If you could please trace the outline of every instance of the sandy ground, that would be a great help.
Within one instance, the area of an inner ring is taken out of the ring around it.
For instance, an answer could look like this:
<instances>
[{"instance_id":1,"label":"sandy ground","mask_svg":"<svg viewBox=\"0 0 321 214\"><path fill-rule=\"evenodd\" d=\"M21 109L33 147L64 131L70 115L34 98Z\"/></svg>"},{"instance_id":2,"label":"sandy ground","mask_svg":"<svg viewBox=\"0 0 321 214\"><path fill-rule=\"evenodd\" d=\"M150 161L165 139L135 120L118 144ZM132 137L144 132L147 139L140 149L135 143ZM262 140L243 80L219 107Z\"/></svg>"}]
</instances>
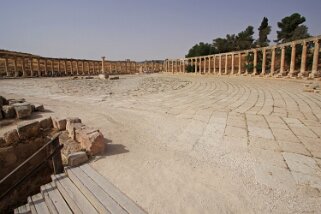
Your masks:
<instances>
[{"instance_id":1,"label":"sandy ground","mask_svg":"<svg viewBox=\"0 0 321 214\"><path fill-rule=\"evenodd\" d=\"M112 81L95 79L91 80L64 78L53 78L6 80L0 80L0 94L10 97L23 97L29 101L43 103L50 112L37 115L35 119L52 115L60 117L79 116L85 124L102 129L101 130L109 142L107 154L97 158L90 164L148 212L155 213L321 213L321 95L302 92L303 82L245 77L179 75L153 74L120 76L120 80ZM0 134L13 127L13 124L1 127Z\"/></svg>"}]
</instances>

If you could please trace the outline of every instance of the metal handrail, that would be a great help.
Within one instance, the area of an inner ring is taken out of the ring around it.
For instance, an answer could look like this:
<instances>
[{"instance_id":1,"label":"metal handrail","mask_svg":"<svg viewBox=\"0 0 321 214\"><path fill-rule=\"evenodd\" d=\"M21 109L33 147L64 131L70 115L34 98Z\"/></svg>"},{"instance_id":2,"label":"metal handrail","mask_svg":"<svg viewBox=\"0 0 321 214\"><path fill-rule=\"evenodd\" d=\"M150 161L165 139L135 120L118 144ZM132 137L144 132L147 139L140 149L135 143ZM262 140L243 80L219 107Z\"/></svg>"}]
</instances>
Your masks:
<instances>
[{"instance_id":1,"label":"metal handrail","mask_svg":"<svg viewBox=\"0 0 321 214\"><path fill-rule=\"evenodd\" d=\"M57 149L56 147L53 152L51 152L49 156L48 156L41 162L29 172L26 174L21 178L13 185L9 188L0 196L0 200L10 192L14 189L20 184L27 178L29 177L41 168L49 159L54 157L57 153L59 151L63 148L63 145L59 145L58 143ZM18 171L27 163L34 157L50 145L55 143L57 140L60 134L59 132L52 137L50 141L40 148L32 155L22 163L18 166L0 181L0 185L1 185L11 176Z\"/></svg>"}]
</instances>

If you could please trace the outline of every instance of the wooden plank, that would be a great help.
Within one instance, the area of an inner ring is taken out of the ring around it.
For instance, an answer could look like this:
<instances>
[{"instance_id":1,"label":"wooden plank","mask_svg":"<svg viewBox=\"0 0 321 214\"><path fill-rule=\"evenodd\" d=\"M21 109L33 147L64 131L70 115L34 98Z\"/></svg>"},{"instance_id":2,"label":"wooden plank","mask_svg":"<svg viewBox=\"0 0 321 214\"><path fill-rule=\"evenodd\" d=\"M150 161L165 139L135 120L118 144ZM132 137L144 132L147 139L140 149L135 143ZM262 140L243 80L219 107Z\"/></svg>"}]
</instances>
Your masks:
<instances>
[{"instance_id":1,"label":"wooden plank","mask_svg":"<svg viewBox=\"0 0 321 214\"><path fill-rule=\"evenodd\" d=\"M50 199L51 199L56 208L58 212L58 213L71 214L72 214L72 212L69 207L65 201L62 196L57 189L57 188L54 183L49 183L48 185L50 188L50 190L48 191Z\"/></svg>"},{"instance_id":2,"label":"wooden plank","mask_svg":"<svg viewBox=\"0 0 321 214\"><path fill-rule=\"evenodd\" d=\"M82 213L80 209L75 202L69 195L67 191L65 189L61 184L59 181L59 179L61 179L64 177L60 175L53 175L51 176L53 181L57 187L59 192L60 192L64 199L68 204L68 205L74 213Z\"/></svg>"},{"instance_id":3,"label":"wooden plank","mask_svg":"<svg viewBox=\"0 0 321 214\"><path fill-rule=\"evenodd\" d=\"M30 196L27 198L31 213L33 214L37 214L37 209L36 211L35 206Z\"/></svg>"},{"instance_id":4,"label":"wooden plank","mask_svg":"<svg viewBox=\"0 0 321 214\"><path fill-rule=\"evenodd\" d=\"M49 196L49 193L48 192L50 188L50 185L49 187L47 183L46 185L44 185L40 187L42 195L46 203L48 208L50 211L50 213L54 214L58 214L58 212Z\"/></svg>"},{"instance_id":5,"label":"wooden plank","mask_svg":"<svg viewBox=\"0 0 321 214\"><path fill-rule=\"evenodd\" d=\"M49 204L50 202L54 207L53 212L50 213L69 213L71 214L72 212L67 204L57 189L56 185L53 182L45 185L46 189L46 192L44 193L48 194L48 199L50 200ZM46 201L47 203L47 200ZM48 203L47 204L48 206ZM50 210L51 212L51 209Z\"/></svg>"},{"instance_id":6,"label":"wooden plank","mask_svg":"<svg viewBox=\"0 0 321 214\"><path fill-rule=\"evenodd\" d=\"M29 204L24 204L26 205L23 205L19 207L14 210L14 213L21 214L29 214L31 213L30 209Z\"/></svg>"},{"instance_id":7,"label":"wooden plank","mask_svg":"<svg viewBox=\"0 0 321 214\"><path fill-rule=\"evenodd\" d=\"M110 213L104 206L94 195L78 178L70 169L66 169L68 176L71 180L83 194L93 206L97 209L99 213Z\"/></svg>"},{"instance_id":8,"label":"wooden plank","mask_svg":"<svg viewBox=\"0 0 321 214\"><path fill-rule=\"evenodd\" d=\"M65 189L69 196L79 208L80 209L80 213L86 213L84 214L91 213L89 214L98 213L97 211L90 203L87 199L72 182L68 177L61 177L59 178L61 175L56 175L56 179L58 177L58 179L55 180L59 182L56 182L56 184L60 183L59 184ZM58 190L60 186L56 185L58 186Z\"/></svg>"},{"instance_id":9,"label":"wooden plank","mask_svg":"<svg viewBox=\"0 0 321 214\"><path fill-rule=\"evenodd\" d=\"M78 177L78 178L94 196L97 199L109 210L109 213L126 214L127 212L115 201L97 184L86 174L78 167L74 168L72 168L68 170Z\"/></svg>"},{"instance_id":10,"label":"wooden plank","mask_svg":"<svg viewBox=\"0 0 321 214\"><path fill-rule=\"evenodd\" d=\"M36 210L37 210L37 213L44 214L50 214L50 213L46 204L44 200L44 199L40 193L39 193L35 195L34 195L31 197Z\"/></svg>"},{"instance_id":11,"label":"wooden plank","mask_svg":"<svg viewBox=\"0 0 321 214\"><path fill-rule=\"evenodd\" d=\"M79 167L83 170L84 174L85 173L90 177L108 194L121 206L129 213L134 214L145 214L146 212L136 204L116 187L104 177L101 175L95 170L90 166L87 164L85 164Z\"/></svg>"}]
</instances>

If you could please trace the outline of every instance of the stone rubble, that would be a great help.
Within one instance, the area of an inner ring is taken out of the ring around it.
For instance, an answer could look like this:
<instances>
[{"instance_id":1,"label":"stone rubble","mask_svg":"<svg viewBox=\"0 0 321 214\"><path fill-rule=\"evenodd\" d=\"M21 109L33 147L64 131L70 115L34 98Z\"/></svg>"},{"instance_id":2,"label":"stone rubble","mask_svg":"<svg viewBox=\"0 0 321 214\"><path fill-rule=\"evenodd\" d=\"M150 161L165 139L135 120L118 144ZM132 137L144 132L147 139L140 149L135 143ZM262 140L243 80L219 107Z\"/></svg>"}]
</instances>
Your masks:
<instances>
[{"instance_id":1,"label":"stone rubble","mask_svg":"<svg viewBox=\"0 0 321 214\"><path fill-rule=\"evenodd\" d=\"M5 119L13 119L15 118L20 119L24 119L29 118L32 114L32 112L41 112L45 111L44 106L41 104L33 104L26 102L25 98L17 99L6 99L5 97L1 96L0 97L0 120Z\"/></svg>"}]
</instances>

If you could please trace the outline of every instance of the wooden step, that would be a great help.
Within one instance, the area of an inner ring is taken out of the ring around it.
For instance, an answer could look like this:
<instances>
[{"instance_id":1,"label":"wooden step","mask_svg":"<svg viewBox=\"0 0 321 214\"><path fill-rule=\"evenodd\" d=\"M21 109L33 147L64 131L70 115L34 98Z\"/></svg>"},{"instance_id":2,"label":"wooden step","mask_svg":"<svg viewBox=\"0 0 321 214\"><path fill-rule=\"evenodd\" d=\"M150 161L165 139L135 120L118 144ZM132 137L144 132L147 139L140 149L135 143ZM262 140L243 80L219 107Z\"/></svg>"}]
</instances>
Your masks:
<instances>
[{"instance_id":1,"label":"wooden step","mask_svg":"<svg viewBox=\"0 0 321 214\"><path fill-rule=\"evenodd\" d=\"M87 199L79 190L75 185L66 175L62 174L58 175L53 175L52 178L59 191L64 198L68 205L74 213L82 213L86 214L90 213L91 214L98 213L98 212Z\"/></svg>"},{"instance_id":2,"label":"wooden step","mask_svg":"<svg viewBox=\"0 0 321 214\"><path fill-rule=\"evenodd\" d=\"M89 177L112 198L124 209L129 213L132 214L145 214L146 212L123 193L104 177L95 170L89 165L85 164L81 166L76 169L80 169Z\"/></svg>"},{"instance_id":3,"label":"wooden step","mask_svg":"<svg viewBox=\"0 0 321 214\"><path fill-rule=\"evenodd\" d=\"M39 193L30 197L28 197L28 203L30 207L31 213L34 214L38 214L36 213L43 214L50 214L50 212L41 193Z\"/></svg>"},{"instance_id":4,"label":"wooden step","mask_svg":"<svg viewBox=\"0 0 321 214\"><path fill-rule=\"evenodd\" d=\"M41 192L49 209L52 214L61 213L72 214L72 212L68 205L67 204L58 190L54 182L52 182L41 187Z\"/></svg>"},{"instance_id":5,"label":"wooden step","mask_svg":"<svg viewBox=\"0 0 321 214\"><path fill-rule=\"evenodd\" d=\"M16 214L30 214L31 212L29 205L30 204L26 204L24 205L23 205L15 209L14 212Z\"/></svg>"},{"instance_id":6,"label":"wooden step","mask_svg":"<svg viewBox=\"0 0 321 214\"><path fill-rule=\"evenodd\" d=\"M86 174L83 171L83 170L78 167L74 168L72 168L66 169L68 175L72 181L76 184L79 189L88 199L96 208L100 213L123 214L127 213L123 208L119 206L119 204L115 201L98 185Z\"/></svg>"}]
</instances>

